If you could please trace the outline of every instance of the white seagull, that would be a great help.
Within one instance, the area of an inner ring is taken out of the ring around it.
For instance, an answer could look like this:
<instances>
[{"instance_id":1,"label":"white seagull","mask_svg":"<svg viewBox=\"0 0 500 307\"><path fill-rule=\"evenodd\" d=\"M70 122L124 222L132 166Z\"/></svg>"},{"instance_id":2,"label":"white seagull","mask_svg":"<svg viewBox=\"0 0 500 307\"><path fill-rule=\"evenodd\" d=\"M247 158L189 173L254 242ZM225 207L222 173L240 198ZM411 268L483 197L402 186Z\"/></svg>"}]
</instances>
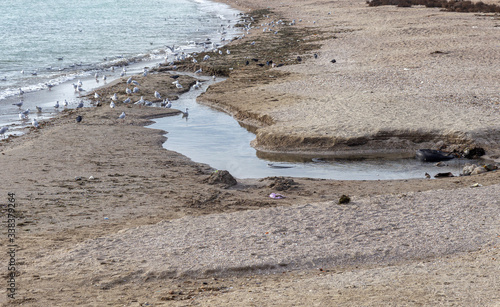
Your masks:
<instances>
[{"instance_id":1,"label":"white seagull","mask_svg":"<svg viewBox=\"0 0 500 307\"><path fill-rule=\"evenodd\" d=\"M2 138L5 138L5 132L10 128L8 127L3 127L0 129L0 133L2 136Z\"/></svg>"},{"instance_id":2,"label":"white seagull","mask_svg":"<svg viewBox=\"0 0 500 307\"><path fill-rule=\"evenodd\" d=\"M132 90L129 90L131 89L127 87L126 90L125 89L127 95L131 95L132 94Z\"/></svg>"},{"instance_id":3,"label":"white seagull","mask_svg":"<svg viewBox=\"0 0 500 307\"><path fill-rule=\"evenodd\" d=\"M113 101L117 101L118 98L116 93L114 93L112 97L111 95L111 100Z\"/></svg>"},{"instance_id":4,"label":"white seagull","mask_svg":"<svg viewBox=\"0 0 500 307\"><path fill-rule=\"evenodd\" d=\"M121 119L123 119L123 121L126 115L125 112L122 112L119 116L118 118Z\"/></svg>"},{"instance_id":5,"label":"white seagull","mask_svg":"<svg viewBox=\"0 0 500 307\"><path fill-rule=\"evenodd\" d=\"M167 104L164 106L167 108L171 108L172 106L172 104L170 100L169 101L167 97Z\"/></svg>"},{"instance_id":6,"label":"white seagull","mask_svg":"<svg viewBox=\"0 0 500 307\"><path fill-rule=\"evenodd\" d=\"M42 111L42 107L36 106L37 112L41 113Z\"/></svg>"},{"instance_id":7,"label":"white seagull","mask_svg":"<svg viewBox=\"0 0 500 307\"><path fill-rule=\"evenodd\" d=\"M183 113L182 118L187 118L189 114L188 112L188 108L187 107L185 112L180 111Z\"/></svg>"},{"instance_id":8,"label":"white seagull","mask_svg":"<svg viewBox=\"0 0 500 307\"><path fill-rule=\"evenodd\" d=\"M122 102L126 104L131 102L131 100L132 99L128 98Z\"/></svg>"},{"instance_id":9,"label":"white seagull","mask_svg":"<svg viewBox=\"0 0 500 307\"><path fill-rule=\"evenodd\" d=\"M58 109L59 107L59 101L56 101L56 105L55 103L54 108Z\"/></svg>"},{"instance_id":10,"label":"white seagull","mask_svg":"<svg viewBox=\"0 0 500 307\"><path fill-rule=\"evenodd\" d=\"M32 122L32 126L36 128L39 128L39 124L37 120L34 118L33 118Z\"/></svg>"},{"instance_id":11,"label":"white seagull","mask_svg":"<svg viewBox=\"0 0 500 307\"><path fill-rule=\"evenodd\" d=\"M116 106L114 102L112 101L110 104L110 108L115 108L115 106Z\"/></svg>"},{"instance_id":12,"label":"white seagull","mask_svg":"<svg viewBox=\"0 0 500 307\"><path fill-rule=\"evenodd\" d=\"M130 84L132 81L132 77L129 77L126 82L128 84Z\"/></svg>"},{"instance_id":13,"label":"white seagull","mask_svg":"<svg viewBox=\"0 0 500 307\"><path fill-rule=\"evenodd\" d=\"M133 104L137 105L144 104L145 101L144 100L142 95L139 101L138 99L138 101Z\"/></svg>"},{"instance_id":14,"label":"white seagull","mask_svg":"<svg viewBox=\"0 0 500 307\"><path fill-rule=\"evenodd\" d=\"M155 91L154 94L154 95L157 99L161 99L161 96L159 92Z\"/></svg>"},{"instance_id":15,"label":"white seagull","mask_svg":"<svg viewBox=\"0 0 500 307\"><path fill-rule=\"evenodd\" d=\"M68 103L66 99L65 100L63 103L63 106L66 107L67 107L69 103Z\"/></svg>"}]
</instances>

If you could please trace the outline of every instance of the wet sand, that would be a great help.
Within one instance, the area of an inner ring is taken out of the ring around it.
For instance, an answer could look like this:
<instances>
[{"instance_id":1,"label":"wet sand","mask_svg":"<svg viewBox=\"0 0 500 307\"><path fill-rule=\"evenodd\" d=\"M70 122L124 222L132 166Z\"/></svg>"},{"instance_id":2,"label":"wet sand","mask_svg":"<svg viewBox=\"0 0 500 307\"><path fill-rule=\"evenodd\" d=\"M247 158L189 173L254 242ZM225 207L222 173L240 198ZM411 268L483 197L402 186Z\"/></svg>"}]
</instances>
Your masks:
<instances>
[{"instance_id":1,"label":"wet sand","mask_svg":"<svg viewBox=\"0 0 500 307\"><path fill-rule=\"evenodd\" d=\"M46 306L146 306L251 306L428 305L499 306L498 294L500 213L499 198L500 177L498 172L436 180L350 181L287 178L239 179L236 186L209 183L214 169L162 148L164 131L143 128L153 117L180 116L179 111L119 104L114 110L105 103L100 107L66 111L23 136L0 142L4 199L1 211L6 212L7 192L16 193L17 269L16 300L7 299L4 287L0 296L1 305ZM391 7L368 8L363 2L292 3L252 1L253 9L271 6L276 19L297 20L296 29L288 34L295 39L307 30L305 41L313 40L315 50L301 43L294 46L277 43L276 62L288 64L274 70L241 61L256 55L247 45L264 37L261 30L229 45L231 56L203 64L230 74L228 80L213 87L200 99L260 128L255 146L271 150L306 151L378 150L390 140L393 151L411 149L415 140L407 134L346 147L328 137L318 144L318 136L336 132L345 140L362 135L368 139L382 122L396 132L406 123L419 131L434 130L433 138L415 144L437 146L439 140L447 148L480 144L495 156L498 120L495 59L498 50L488 45L493 34L485 31L499 22L495 17L440 12L421 8L402 9ZM420 66L419 76L429 78L424 88L417 88L415 79L399 77L417 64L404 62L410 55L369 54L393 42L394 53L401 53L399 31L432 35L410 53L431 56L428 51L437 49L456 54L460 49L463 71L452 75L448 62ZM450 36L463 34L460 41L475 41L490 61L488 69L479 69L467 60L476 47L452 44L441 38L438 46L428 47L427 42L437 40L437 27L426 29L431 23L416 22L425 15L439 25L454 25L453 20L469 26ZM425 107L429 114L446 112L440 120L450 126L452 136L445 138L439 125L420 112ZM151 73L145 92L170 79L169 71ZM432 102L440 92L439 83L455 93L443 106ZM342 76L344 93L324 91L316 84L339 85ZM362 121L362 117L377 114L378 124ZM343 102L350 107L341 108L349 125L336 116ZM351 202L340 206L337 201L344 194L351 196ZM304 50L300 64L289 50ZM399 120L382 106L407 115ZM110 97L115 88L100 89L103 97ZM325 109L324 118L311 111L312 107ZM279 200L268 198L273 191L287 197ZM472 34L473 26L482 26L484 32ZM361 61L364 55L370 55L371 65ZM116 117L124 110L128 116L122 121ZM325 66L335 57L339 66ZM317 25L327 30L315 36ZM78 114L84 117L78 125L74 119ZM2 263L8 263L7 254L1 254ZM186 63L184 68L192 72L195 68ZM471 91L477 91L477 100L472 100ZM385 28L395 31L389 36L384 33ZM362 91L370 85L375 93ZM121 89L125 79L114 84ZM194 80L184 79L187 88Z\"/></svg>"}]
</instances>

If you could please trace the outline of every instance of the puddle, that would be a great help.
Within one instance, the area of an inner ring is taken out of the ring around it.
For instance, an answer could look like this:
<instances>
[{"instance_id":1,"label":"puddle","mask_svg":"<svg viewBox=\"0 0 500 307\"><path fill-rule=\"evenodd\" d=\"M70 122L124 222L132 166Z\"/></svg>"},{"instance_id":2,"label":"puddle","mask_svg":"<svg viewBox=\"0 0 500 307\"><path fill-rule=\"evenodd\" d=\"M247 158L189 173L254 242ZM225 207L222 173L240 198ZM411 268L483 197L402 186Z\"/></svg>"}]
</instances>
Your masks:
<instances>
[{"instance_id":1,"label":"puddle","mask_svg":"<svg viewBox=\"0 0 500 307\"><path fill-rule=\"evenodd\" d=\"M270 176L281 176L304 177L343 180L376 180L422 178L428 173L432 176L438 173L452 172L457 177L466 163L476 163L477 161L462 159L456 159L445 162L446 166L438 167L431 163L421 162L413 158L399 159L369 159L357 160L347 159L317 160L313 162L311 158L271 155L258 152L250 146L250 142L256 137L230 116L206 106L197 103L196 98L202 90L192 90L181 96L179 100L173 102L172 108L182 110L189 109L189 114L187 118L179 116L156 119L154 124L148 127L168 131L166 135L167 141L163 144L164 148L181 153L196 162L207 164L214 168L221 170L227 170L237 178L260 178ZM214 81L205 81L202 86L203 90L207 88Z\"/></svg>"}]
</instances>

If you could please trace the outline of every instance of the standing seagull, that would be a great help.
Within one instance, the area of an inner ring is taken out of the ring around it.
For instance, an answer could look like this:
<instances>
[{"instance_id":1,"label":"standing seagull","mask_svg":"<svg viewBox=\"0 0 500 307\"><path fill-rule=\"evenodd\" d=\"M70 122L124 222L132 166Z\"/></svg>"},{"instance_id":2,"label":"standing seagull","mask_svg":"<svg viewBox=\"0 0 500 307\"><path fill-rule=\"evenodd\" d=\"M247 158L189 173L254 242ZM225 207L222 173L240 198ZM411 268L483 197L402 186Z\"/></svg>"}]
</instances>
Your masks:
<instances>
[{"instance_id":1,"label":"standing seagull","mask_svg":"<svg viewBox=\"0 0 500 307\"><path fill-rule=\"evenodd\" d=\"M171 108L172 106L172 105L171 101L167 98L167 104L164 106L167 108Z\"/></svg>"},{"instance_id":2,"label":"standing seagull","mask_svg":"<svg viewBox=\"0 0 500 307\"><path fill-rule=\"evenodd\" d=\"M155 91L154 94L154 95L157 99L161 99L161 96L159 92Z\"/></svg>"},{"instance_id":3,"label":"standing seagull","mask_svg":"<svg viewBox=\"0 0 500 307\"><path fill-rule=\"evenodd\" d=\"M65 100L63 103L63 106L66 107L67 107L69 103L68 103L66 99Z\"/></svg>"},{"instance_id":4,"label":"standing seagull","mask_svg":"<svg viewBox=\"0 0 500 307\"><path fill-rule=\"evenodd\" d=\"M182 118L186 118L187 120L189 113L188 114L188 109L187 107L185 112L180 111L183 113Z\"/></svg>"},{"instance_id":5,"label":"standing seagull","mask_svg":"<svg viewBox=\"0 0 500 307\"><path fill-rule=\"evenodd\" d=\"M110 108L115 108L115 106L116 106L114 102L112 101L110 104Z\"/></svg>"},{"instance_id":6,"label":"standing seagull","mask_svg":"<svg viewBox=\"0 0 500 307\"><path fill-rule=\"evenodd\" d=\"M34 118L33 118L32 122L32 126L36 128L39 128L39 124L37 120Z\"/></svg>"},{"instance_id":7,"label":"standing seagull","mask_svg":"<svg viewBox=\"0 0 500 307\"><path fill-rule=\"evenodd\" d=\"M84 104L82 100L77 106L76 108L83 108Z\"/></svg>"},{"instance_id":8,"label":"standing seagull","mask_svg":"<svg viewBox=\"0 0 500 307\"><path fill-rule=\"evenodd\" d=\"M56 109L60 108L59 107L59 101L56 101L56 105L55 103L54 107Z\"/></svg>"},{"instance_id":9,"label":"standing seagull","mask_svg":"<svg viewBox=\"0 0 500 307\"><path fill-rule=\"evenodd\" d=\"M126 115L125 112L122 112L119 116L118 118L121 119L123 119L123 121Z\"/></svg>"},{"instance_id":10,"label":"standing seagull","mask_svg":"<svg viewBox=\"0 0 500 307\"><path fill-rule=\"evenodd\" d=\"M5 132L10 128L8 127L3 127L0 129L0 133L2 136L2 138L5 138Z\"/></svg>"},{"instance_id":11,"label":"standing seagull","mask_svg":"<svg viewBox=\"0 0 500 307\"><path fill-rule=\"evenodd\" d=\"M23 103L23 101L21 101L18 103L11 104L17 106L20 108L22 107Z\"/></svg>"}]
</instances>

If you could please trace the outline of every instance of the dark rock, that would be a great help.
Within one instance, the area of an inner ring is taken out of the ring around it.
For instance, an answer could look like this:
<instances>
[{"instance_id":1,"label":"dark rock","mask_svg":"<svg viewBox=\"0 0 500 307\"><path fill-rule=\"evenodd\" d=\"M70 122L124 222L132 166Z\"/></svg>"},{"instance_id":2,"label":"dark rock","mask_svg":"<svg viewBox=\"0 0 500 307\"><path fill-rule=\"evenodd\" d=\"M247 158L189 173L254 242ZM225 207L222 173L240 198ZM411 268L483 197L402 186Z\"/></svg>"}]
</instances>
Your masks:
<instances>
[{"instance_id":1,"label":"dark rock","mask_svg":"<svg viewBox=\"0 0 500 307\"><path fill-rule=\"evenodd\" d=\"M450 153L446 153L441 151L428 149L420 149L416 151L416 158L421 161L426 162L436 162L448 160L452 159L455 157Z\"/></svg>"},{"instance_id":2,"label":"dark rock","mask_svg":"<svg viewBox=\"0 0 500 307\"><path fill-rule=\"evenodd\" d=\"M217 184L223 184L227 187L230 187L236 185L237 183L236 179L227 171L225 170L218 170L211 174L209 178L206 181L207 183L212 185Z\"/></svg>"},{"instance_id":3,"label":"dark rock","mask_svg":"<svg viewBox=\"0 0 500 307\"><path fill-rule=\"evenodd\" d=\"M454 177L454 175L450 172L446 172L448 173L439 173L434 176L436 178Z\"/></svg>"},{"instance_id":4,"label":"dark rock","mask_svg":"<svg viewBox=\"0 0 500 307\"><path fill-rule=\"evenodd\" d=\"M281 177L274 177L269 179L274 179L274 181L267 187L274 189L278 191L283 191L291 189L293 185L297 185L297 183L292 179Z\"/></svg>"},{"instance_id":5,"label":"dark rock","mask_svg":"<svg viewBox=\"0 0 500 307\"><path fill-rule=\"evenodd\" d=\"M476 147L471 149L468 148L464 150L464 157L468 159L476 159L486 154L484 149Z\"/></svg>"},{"instance_id":6,"label":"dark rock","mask_svg":"<svg viewBox=\"0 0 500 307\"><path fill-rule=\"evenodd\" d=\"M342 195L339 199L338 204L346 204L350 202L350 197L347 195Z\"/></svg>"},{"instance_id":7,"label":"dark rock","mask_svg":"<svg viewBox=\"0 0 500 307\"><path fill-rule=\"evenodd\" d=\"M336 61L337 60L333 59L329 62L334 63L336 63Z\"/></svg>"}]
</instances>

